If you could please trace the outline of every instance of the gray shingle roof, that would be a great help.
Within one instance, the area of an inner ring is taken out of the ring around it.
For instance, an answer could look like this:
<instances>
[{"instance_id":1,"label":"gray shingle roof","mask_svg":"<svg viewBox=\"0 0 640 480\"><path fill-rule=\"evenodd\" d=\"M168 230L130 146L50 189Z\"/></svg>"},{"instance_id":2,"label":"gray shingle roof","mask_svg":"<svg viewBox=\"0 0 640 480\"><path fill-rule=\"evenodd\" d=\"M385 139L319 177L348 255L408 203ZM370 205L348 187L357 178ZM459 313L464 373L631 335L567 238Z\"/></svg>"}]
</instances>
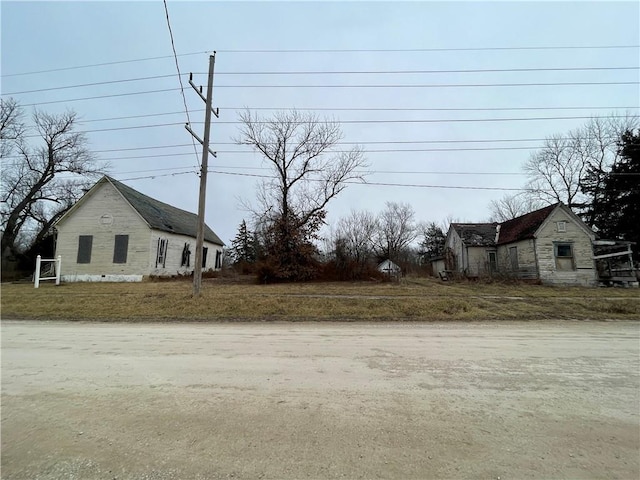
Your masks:
<instances>
[{"instance_id":1,"label":"gray shingle roof","mask_svg":"<svg viewBox=\"0 0 640 480\"><path fill-rule=\"evenodd\" d=\"M116 188L131 205L144 219L152 229L190 236L194 238L197 236L197 215L177 208L165 203L159 201L141 193L126 185L110 177L106 177L111 184ZM225 245L216 234L206 224L204 237L206 241L220 245Z\"/></svg>"},{"instance_id":2,"label":"gray shingle roof","mask_svg":"<svg viewBox=\"0 0 640 480\"><path fill-rule=\"evenodd\" d=\"M495 246L496 228L498 223L452 223L451 226L458 234L463 241L468 246Z\"/></svg>"}]
</instances>

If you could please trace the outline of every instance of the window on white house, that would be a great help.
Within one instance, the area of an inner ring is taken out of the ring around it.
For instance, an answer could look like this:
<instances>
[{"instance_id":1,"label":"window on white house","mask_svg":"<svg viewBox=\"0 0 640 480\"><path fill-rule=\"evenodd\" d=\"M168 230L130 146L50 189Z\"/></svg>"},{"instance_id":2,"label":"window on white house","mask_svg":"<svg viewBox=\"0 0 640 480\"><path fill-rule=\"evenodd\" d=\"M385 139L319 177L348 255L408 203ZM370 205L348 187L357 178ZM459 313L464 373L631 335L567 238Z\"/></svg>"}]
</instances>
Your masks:
<instances>
[{"instance_id":1,"label":"window on white house","mask_svg":"<svg viewBox=\"0 0 640 480\"><path fill-rule=\"evenodd\" d=\"M556 265L557 270L575 270L575 264L574 260L573 247L571 243L554 243L554 250Z\"/></svg>"},{"instance_id":2,"label":"window on white house","mask_svg":"<svg viewBox=\"0 0 640 480\"><path fill-rule=\"evenodd\" d=\"M208 247L203 247L202 262L202 268L205 268L206 266L207 255L208 251Z\"/></svg>"},{"instance_id":3,"label":"window on white house","mask_svg":"<svg viewBox=\"0 0 640 480\"><path fill-rule=\"evenodd\" d=\"M185 242L185 244L182 253L181 262L181 266L188 267L190 266L190 259L191 253L189 244Z\"/></svg>"},{"instance_id":4,"label":"window on white house","mask_svg":"<svg viewBox=\"0 0 640 480\"><path fill-rule=\"evenodd\" d=\"M560 232L566 232L566 221L558 221L557 224L557 231Z\"/></svg>"},{"instance_id":5,"label":"window on white house","mask_svg":"<svg viewBox=\"0 0 640 480\"><path fill-rule=\"evenodd\" d=\"M77 264L89 264L91 261L92 245L93 235L80 235L79 238L77 258Z\"/></svg>"},{"instance_id":6,"label":"window on white house","mask_svg":"<svg viewBox=\"0 0 640 480\"><path fill-rule=\"evenodd\" d=\"M126 263L127 259L128 243L129 235L115 235L114 252L113 259L113 263Z\"/></svg>"},{"instance_id":7,"label":"window on white house","mask_svg":"<svg viewBox=\"0 0 640 480\"><path fill-rule=\"evenodd\" d=\"M164 268L166 264L166 260L168 243L168 239L158 238L157 246L156 267L161 266Z\"/></svg>"},{"instance_id":8,"label":"window on white house","mask_svg":"<svg viewBox=\"0 0 640 480\"><path fill-rule=\"evenodd\" d=\"M222 267L222 252L218 250L216 251L215 268L218 269Z\"/></svg>"}]
</instances>

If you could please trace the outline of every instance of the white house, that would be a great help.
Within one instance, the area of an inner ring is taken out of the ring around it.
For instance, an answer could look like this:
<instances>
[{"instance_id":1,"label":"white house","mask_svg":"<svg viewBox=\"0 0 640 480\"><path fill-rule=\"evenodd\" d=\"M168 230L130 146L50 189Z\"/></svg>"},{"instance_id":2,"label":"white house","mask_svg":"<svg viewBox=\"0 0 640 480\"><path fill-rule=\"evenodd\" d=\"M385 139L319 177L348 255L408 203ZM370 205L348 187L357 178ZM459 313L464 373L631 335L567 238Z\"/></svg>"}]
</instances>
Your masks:
<instances>
[{"instance_id":1,"label":"white house","mask_svg":"<svg viewBox=\"0 0 640 480\"><path fill-rule=\"evenodd\" d=\"M149 197L105 175L56 223L56 254L62 257L62 281L139 281L148 276L168 276L190 274L193 270L197 229L197 215L177 208ZM205 226L203 254L203 270L216 270L221 268L223 242L209 227Z\"/></svg>"}]
</instances>

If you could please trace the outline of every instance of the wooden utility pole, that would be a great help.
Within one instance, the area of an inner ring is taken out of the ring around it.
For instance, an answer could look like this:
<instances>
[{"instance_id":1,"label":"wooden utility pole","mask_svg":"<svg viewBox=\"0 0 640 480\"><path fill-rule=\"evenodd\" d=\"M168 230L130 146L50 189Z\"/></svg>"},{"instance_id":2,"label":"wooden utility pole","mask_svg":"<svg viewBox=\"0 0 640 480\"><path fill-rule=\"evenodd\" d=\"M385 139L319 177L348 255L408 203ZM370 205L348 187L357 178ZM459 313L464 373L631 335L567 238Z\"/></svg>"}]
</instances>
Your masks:
<instances>
[{"instance_id":1,"label":"wooden utility pole","mask_svg":"<svg viewBox=\"0 0 640 480\"><path fill-rule=\"evenodd\" d=\"M184 126L203 146L202 158L200 170L200 181L196 246L193 285L193 297L200 296L202 278L203 256L204 233L205 227L205 212L208 160L209 152L216 158L216 152L212 151L209 146L210 134L210 125L212 112L218 119L219 115L218 109L213 110L212 105L213 82L215 59L215 52L209 58L209 65L207 91L206 98L202 93L202 87L197 87L193 82L191 73L189 83L204 101L206 105L205 114L204 139L200 139L198 135L191 129L189 123Z\"/></svg>"}]
</instances>

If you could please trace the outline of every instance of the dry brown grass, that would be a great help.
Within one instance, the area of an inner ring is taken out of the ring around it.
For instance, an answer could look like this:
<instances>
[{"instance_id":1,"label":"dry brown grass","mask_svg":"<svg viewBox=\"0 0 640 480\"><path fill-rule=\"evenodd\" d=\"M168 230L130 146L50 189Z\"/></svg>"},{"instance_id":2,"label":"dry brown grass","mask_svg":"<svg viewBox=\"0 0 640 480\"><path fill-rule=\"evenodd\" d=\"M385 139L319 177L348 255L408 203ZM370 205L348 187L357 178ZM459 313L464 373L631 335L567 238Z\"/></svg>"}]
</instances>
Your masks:
<instances>
[{"instance_id":1,"label":"dry brown grass","mask_svg":"<svg viewBox=\"0 0 640 480\"><path fill-rule=\"evenodd\" d=\"M2 284L2 318L58 319L136 321L159 320L337 320L351 321L360 320L502 320L554 318L561 319L640 319L640 291L636 289L563 288L534 285L514 285L456 282L444 283L434 279L410 278L397 283L316 283L269 285L238 284L215 279L205 281L201 298L191 298L191 283L185 281L129 283L78 283L59 286L44 283L39 290L28 284Z\"/></svg>"}]
</instances>

